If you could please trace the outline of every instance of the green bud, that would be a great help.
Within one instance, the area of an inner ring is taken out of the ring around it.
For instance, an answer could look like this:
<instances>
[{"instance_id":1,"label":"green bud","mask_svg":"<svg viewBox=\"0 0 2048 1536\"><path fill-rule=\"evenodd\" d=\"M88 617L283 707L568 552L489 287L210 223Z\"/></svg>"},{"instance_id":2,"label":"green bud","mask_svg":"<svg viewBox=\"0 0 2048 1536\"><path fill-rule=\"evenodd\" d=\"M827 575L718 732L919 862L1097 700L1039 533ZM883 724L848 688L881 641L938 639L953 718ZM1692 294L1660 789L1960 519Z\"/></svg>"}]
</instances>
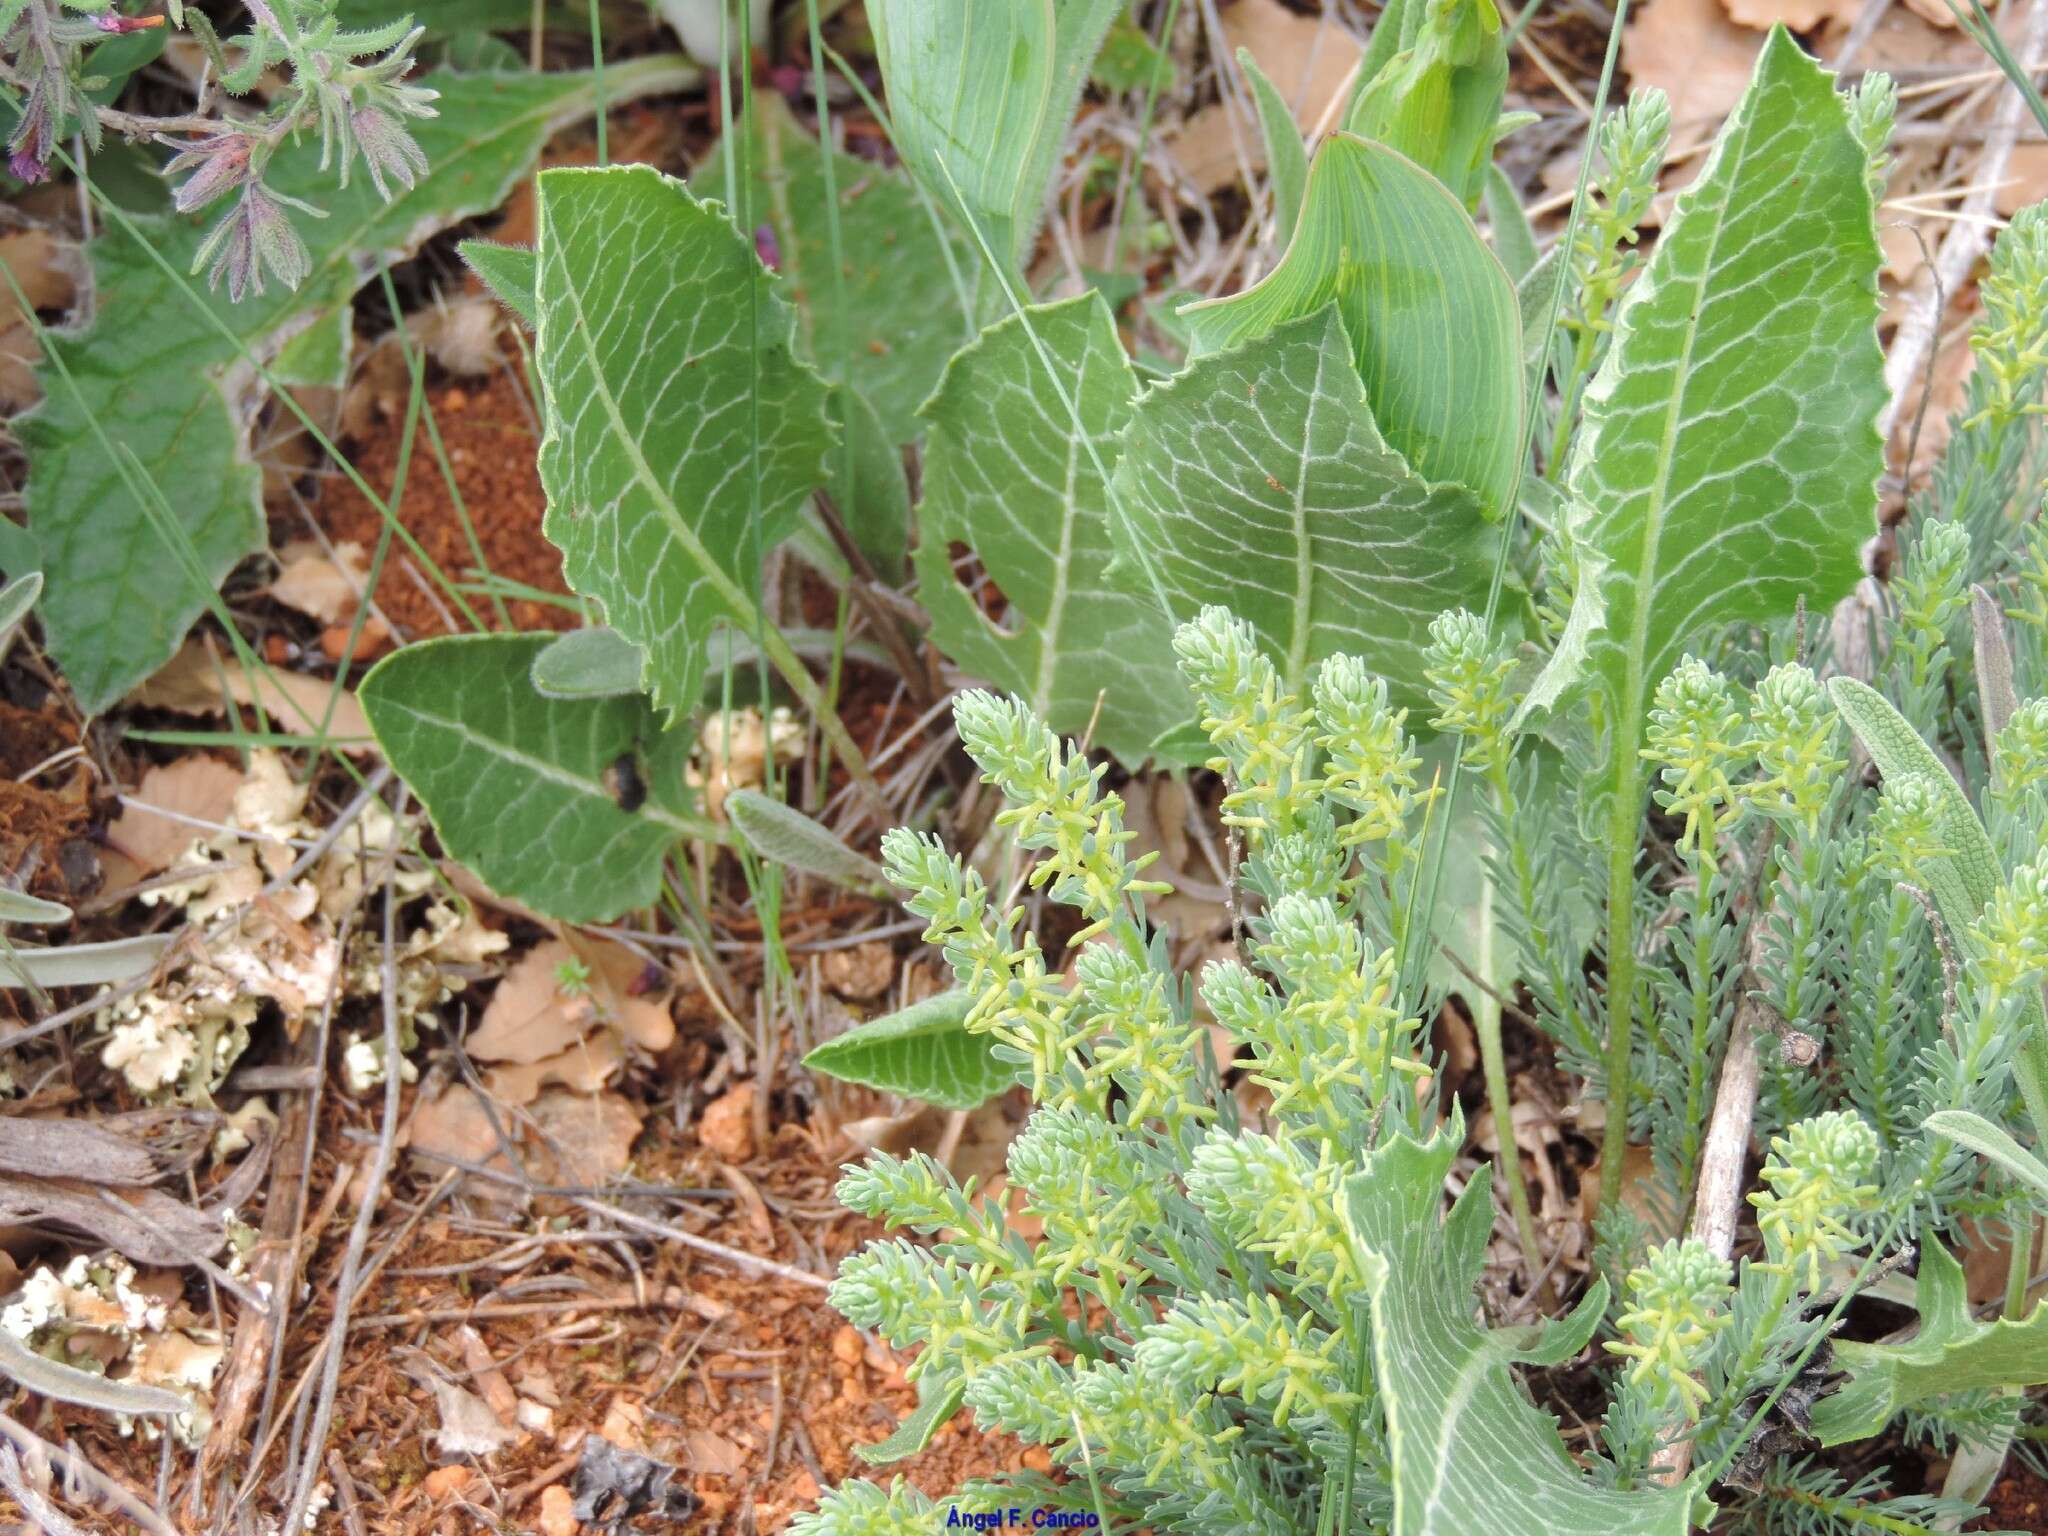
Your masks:
<instances>
[{"instance_id":1,"label":"green bud","mask_svg":"<svg viewBox=\"0 0 2048 1536\"><path fill-rule=\"evenodd\" d=\"M1797 1276L1804 1265L1803 1287L1811 1294L1821 1288L1821 1266L1861 1246L1864 1239L1847 1225L1849 1220L1874 1208L1879 1187L1866 1181L1875 1168L1881 1148L1875 1131L1854 1112L1836 1111L1792 1124L1786 1135L1772 1139L1772 1151L1760 1176L1769 1189L1748 1196L1757 1212L1771 1262L1760 1267Z\"/></svg>"},{"instance_id":2,"label":"green bud","mask_svg":"<svg viewBox=\"0 0 2048 1536\"><path fill-rule=\"evenodd\" d=\"M1989 380L1989 399L1972 422L1985 418L2006 421L2045 410L2039 396L2044 369L2048 369L2048 207L2037 203L2019 211L1994 244L1989 272L1979 287L1981 316L1971 338L1975 362Z\"/></svg>"},{"instance_id":3,"label":"green bud","mask_svg":"<svg viewBox=\"0 0 2048 1536\"><path fill-rule=\"evenodd\" d=\"M1679 847L1697 850L1704 866L1716 868L1715 850L1725 813L1739 798L1728 775L1748 753L1743 716L1729 680L1690 655L1657 688L1649 717L1643 758L1659 765L1663 786L1655 795L1659 804L1685 821Z\"/></svg>"},{"instance_id":4,"label":"green bud","mask_svg":"<svg viewBox=\"0 0 2048 1536\"><path fill-rule=\"evenodd\" d=\"M1346 116L1345 130L1390 146L1438 177L1469 210L1477 209L1497 134L1509 69L1499 13L1492 0L1408 0L1383 12L1379 26L1400 26L1400 48L1369 78L1364 78ZM1377 32L1370 57L1385 57Z\"/></svg>"},{"instance_id":5,"label":"green bud","mask_svg":"<svg viewBox=\"0 0 2048 1536\"><path fill-rule=\"evenodd\" d=\"M1835 752L1840 738L1839 718L1816 676L1804 666L1788 663L1773 668L1755 689L1751 707L1753 742L1763 776L1748 790L1752 800L1768 813L1795 821L1811 836L1848 762Z\"/></svg>"},{"instance_id":6,"label":"green bud","mask_svg":"<svg viewBox=\"0 0 2048 1536\"><path fill-rule=\"evenodd\" d=\"M1974 964L1987 983L2000 990L2010 990L2048 974L2048 862L2018 867L1993 897L1977 925Z\"/></svg>"},{"instance_id":7,"label":"green bud","mask_svg":"<svg viewBox=\"0 0 2048 1536\"><path fill-rule=\"evenodd\" d=\"M1617 1321L1625 1340L1606 1344L1608 1351L1633 1359L1629 1379L1647 1388L1654 1406L1682 1408L1688 1420L1695 1418L1708 1393L1698 1378L1707 1344L1730 1320L1726 1310L1732 1288L1730 1265L1696 1238L1672 1239L1650 1250L1643 1265L1631 1271L1626 1281L1631 1307Z\"/></svg>"}]
</instances>

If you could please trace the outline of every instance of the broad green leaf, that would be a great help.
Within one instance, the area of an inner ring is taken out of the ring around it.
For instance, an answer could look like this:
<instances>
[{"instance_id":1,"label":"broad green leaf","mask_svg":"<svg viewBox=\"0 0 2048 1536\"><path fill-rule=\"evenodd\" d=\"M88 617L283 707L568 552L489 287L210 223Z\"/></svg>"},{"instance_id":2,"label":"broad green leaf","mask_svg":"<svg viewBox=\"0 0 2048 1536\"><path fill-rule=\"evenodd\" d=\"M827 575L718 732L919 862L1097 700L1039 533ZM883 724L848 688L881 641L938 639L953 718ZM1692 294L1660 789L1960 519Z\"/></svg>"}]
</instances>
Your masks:
<instances>
[{"instance_id":1,"label":"broad green leaf","mask_svg":"<svg viewBox=\"0 0 2048 1536\"><path fill-rule=\"evenodd\" d=\"M704 669L704 641L721 618L750 630L758 621L760 558L794 528L802 500L825 479L832 441L823 382L791 352L792 317L751 247L718 208L701 203L680 183L646 166L548 170L539 177L539 257L535 359L543 390L546 430L538 461L548 500L544 531L563 550L565 579L574 590L601 603L606 622L647 656L643 684L671 720L694 709Z\"/></svg>"},{"instance_id":2,"label":"broad green leaf","mask_svg":"<svg viewBox=\"0 0 2048 1536\"><path fill-rule=\"evenodd\" d=\"M1274 243L1282 250L1289 244L1303 204L1309 172L1308 157L1301 130L1288 103L1259 66L1249 48L1237 49L1237 60L1253 90L1265 146L1275 224Z\"/></svg>"},{"instance_id":3,"label":"broad green leaf","mask_svg":"<svg viewBox=\"0 0 2048 1536\"><path fill-rule=\"evenodd\" d=\"M888 1438L871 1445L856 1445L856 1453L870 1465L886 1465L920 1453L927 1447L938 1430L959 1408L964 1392L964 1380L956 1376L943 1384L919 1381L919 1406L902 1420Z\"/></svg>"},{"instance_id":4,"label":"broad green leaf","mask_svg":"<svg viewBox=\"0 0 2048 1536\"><path fill-rule=\"evenodd\" d=\"M1253 626L1290 687L1302 686L1312 663L1337 652L1360 655L1410 704L1424 701L1423 654L1431 621L1447 607L1483 605L1496 535L1475 496L1460 487L1430 485L1380 436L1342 324L1333 306L1230 352L1207 356L1138 399L1114 481L1125 534L1160 577L1175 613L1187 617L1207 603L1221 603Z\"/></svg>"},{"instance_id":5,"label":"broad green leaf","mask_svg":"<svg viewBox=\"0 0 2048 1536\"><path fill-rule=\"evenodd\" d=\"M779 95L767 93L755 97L756 121L746 152L752 187L742 189L751 221L774 231L783 294L796 309L799 350L828 381L857 387L879 417L891 448L917 436L916 410L932 392L951 354L973 335L948 263L971 265L971 250L947 251L933 217L903 174L844 154L833 154L842 267L834 285L824 156L818 141L798 124ZM725 197L726 169L722 145L692 176L692 190L703 199Z\"/></svg>"},{"instance_id":6,"label":"broad green leaf","mask_svg":"<svg viewBox=\"0 0 2048 1536\"><path fill-rule=\"evenodd\" d=\"M321 315L285 343L270 364L272 378L281 385L339 390L346 382L354 337L352 306L337 306Z\"/></svg>"},{"instance_id":7,"label":"broad green leaf","mask_svg":"<svg viewBox=\"0 0 2048 1536\"><path fill-rule=\"evenodd\" d=\"M34 986L46 989L109 984L127 980L151 970L171 944L173 936L152 934L105 942L76 944L50 948L33 948L10 944L0 950L0 987L12 988Z\"/></svg>"},{"instance_id":8,"label":"broad green leaf","mask_svg":"<svg viewBox=\"0 0 2048 1536\"><path fill-rule=\"evenodd\" d=\"M1568 475L1581 568L1575 603L1601 621L1587 628L1584 669L1609 700L1615 779L1639 783L1638 736L1650 691L1680 659L1686 643L1708 627L1789 617L1800 602L1822 612L1861 576L1857 547L1872 531L1882 454L1875 418L1886 394L1876 333L1878 249L1862 149L1827 75L1779 27L1766 43L1750 85L1615 316L1616 335L1590 388ZM1542 698L1559 697L1576 663L1561 654L1537 689Z\"/></svg>"},{"instance_id":9,"label":"broad green leaf","mask_svg":"<svg viewBox=\"0 0 2048 1536\"><path fill-rule=\"evenodd\" d=\"M533 689L529 672L550 637L521 635L469 635L421 642L395 651L366 675L359 696L386 757L424 803L446 852L470 866L493 889L563 921L603 921L657 899L664 857L679 839L704 835L704 825L691 817L684 777L690 738L683 730L663 731L646 699L552 700Z\"/></svg>"},{"instance_id":10,"label":"broad green leaf","mask_svg":"<svg viewBox=\"0 0 2048 1536\"><path fill-rule=\"evenodd\" d=\"M1344 133L1327 140L1315 156L1299 226L1280 264L1257 284L1233 297L1194 304L1183 311L1200 354L1230 349L1334 304L1342 316L1371 413L1385 439L1426 481L1468 487L1493 516L1506 509L1522 456L1521 343L1515 289L1464 209L1442 183L1393 150Z\"/></svg>"},{"instance_id":11,"label":"broad green leaf","mask_svg":"<svg viewBox=\"0 0 2048 1536\"><path fill-rule=\"evenodd\" d=\"M783 802L753 789L734 790L724 803L729 817L756 855L800 872L859 889L887 890L889 881L883 867L855 851L819 823Z\"/></svg>"},{"instance_id":12,"label":"broad green leaf","mask_svg":"<svg viewBox=\"0 0 2048 1536\"><path fill-rule=\"evenodd\" d=\"M1193 716L1194 704L1172 660L1169 623L1150 601L1131 597L1105 575L1114 551L1107 490L1097 466L1114 461L1117 438L1129 420L1135 380L1105 303L1092 293L1004 319L955 357L925 413L929 424L916 561L920 599L932 618L932 639L965 670L1021 698L1062 736L1081 737L1094 721L1094 740L1129 764L1141 760L1156 737ZM989 617L954 575L948 547L956 542L972 549L1008 604L1001 617ZM1033 333L1061 375L1057 390L1033 340ZM1075 408L1085 439L1078 437L1060 389Z\"/></svg>"},{"instance_id":13,"label":"broad green leaf","mask_svg":"<svg viewBox=\"0 0 2048 1536\"><path fill-rule=\"evenodd\" d=\"M537 255L532 249L473 239L460 242L457 251L494 296L517 316L530 330L536 319Z\"/></svg>"},{"instance_id":14,"label":"broad green leaf","mask_svg":"<svg viewBox=\"0 0 2048 1536\"><path fill-rule=\"evenodd\" d=\"M1945 1138L1981 1155L2032 1191L2044 1207L2048 1207L2048 1165L2021 1145L2005 1130L1973 1112L1951 1110L1930 1114L1923 1123L1923 1131Z\"/></svg>"},{"instance_id":15,"label":"broad green leaf","mask_svg":"<svg viewBox=\"0 0 2048 1536\"><path fill-rule=\"evenodd\" d=\"M2039 1304L2027 1317L1980 1324L1970 1316L1963 1267L1931 1237L1922 1246L1916 1288L1920 1326L1912 1339L1895 1345L1838 1340L1833 1345L1833 1363L1848 1373L1848 1380L1835 1392L1812 1405L1812 1431L1823 1447L1874 1436L1901 1411L1929 1399L1966 1391L2033 1386L2048 1382L2048 1303Z\"/></svg>"},{"instance_id":16,"label":"broad green leaf","mask_svg":"<svg viewBox=\"0 0 2048 1536\"><path fill-rule=\"evenodd\" d=\"M616 697L639 692L643 661L640 652L614 630L600 626L567 632L546 645L535 655L530 674L534 689L550 699L582 699Z\"/></svg>"},{"instance_id":17,"label":"broad green leaf","mask_svg":"<svg viewBox=\"0 0 2048 1536\"><path fill-rule=\"evenodd\" d=\"M971 1109L1020 1082L1019 1069L994 1057L989 1036L968 1032L964 1023L972 1000L965 991L956 989L935 995L891 1014L857 1025L812 1050L803 1061L808 1070L955 1110Z\"/></svg>"},{"instance_id":18,"label":"broad green leaf","mask_svg":"<svg viewBox=\"0 0 2048 1536\"><path fill-rule=\"evenodd\" d=\"M1449 0L1402 10L1402 47L1363 84L1348 109L1344 129L1403 153L1442 182L1469 209L1476 209L1490 168L1508 76L1507 53L1495 0Z\"/></svg>"},{"instance_id":19,"label":"broad green leaf","mask_svg":"<svg viewBox=\"0 0 2048 1536\"><path fill-rule=\"evenodd\" d=\"M986 0L965 8L957 0L871 0L867 8L892 115L893 138L897 150L942 206L956 211L961 200L998 255L1019 268L1033 241L1048 188L1086 73L1109 24L1124 8L1124 0Z\"/></svg>"},{"instance_id":20,"label":"broad green leaf","mask_svg":"<svg viewBox=\"0 0 2048 1536\"><path fill-rule=\"evenodd\" d=\"M18 424L29 455L28 516L49 585L42 609L48 643L87 713L98 713L168 660L207 598L160 536L94 426L136 457L172 507L207 581L214 582L264 543L259 476L247 446L246 382L234 343L215 326L218 321L259 357L273 356L290 335L346 307L378 260L400 261L442 227L497 206L554 131L588 112L595 98L588 75L464 77L435 72L422 82L441 92L438 116L411 125L431 167L416 186L383 203L365 176L337 190L332 169L321 171L318 136L279 151L265 183L328 211L325 218L293 217L311 252L311 273L295 292L272 284L237 304L203 286L196 305L135 241L113 229L92 244L96 314L87 330L51 338L73 382L44 364L45 404ZM221 207L195 218L139 221L145 236L181 277ZM680 79L672 60L606 70L606 97L615 101Z\"/></svg>"},{"instance_id":21,"label":"broad green leaf","mask_svg":"<svg viewBox=\"0 0 2048 1536\"><path fill-rule=\"evenodd\" d=\"M1624 1492L1599 1486L1568 1455L1554 1420L1536 1407L1510 1371L1512 1361L1558 1364L1581 1350L1605 1311L1607 1288L1599 1279L1572 1315L1550 1324L1488 1330L1477 1324L1474 1291L1494 1218L1488 1167L1479 1168L1446 1217L1440 1217L1445 1179L1463 1144L1463 1125L1455 1120L1425 1144L1397 1131L1345 1185L1346 1213L1365 1261L1376 1386L1385 1408L1393 1467L1395 1536L1477 1536L1481 1533L1587 1532L1629 1536L1685 1536L1695 1504L1705 1505L1693 1484Z\"/></svg>"}]
</instances>

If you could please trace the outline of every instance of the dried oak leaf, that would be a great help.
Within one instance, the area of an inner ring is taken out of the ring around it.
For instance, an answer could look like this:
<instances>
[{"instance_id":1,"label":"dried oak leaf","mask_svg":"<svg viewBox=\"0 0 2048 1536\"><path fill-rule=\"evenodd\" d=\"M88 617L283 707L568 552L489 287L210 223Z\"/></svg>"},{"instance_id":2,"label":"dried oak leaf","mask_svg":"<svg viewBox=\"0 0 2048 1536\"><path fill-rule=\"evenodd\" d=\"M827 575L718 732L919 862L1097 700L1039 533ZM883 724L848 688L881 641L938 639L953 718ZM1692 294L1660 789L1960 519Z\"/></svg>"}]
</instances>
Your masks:
<instances>
[{"instance_id":1,"label":"dried oak leaf","mask_svg":"<svg viewBox=\"0 0 2048 1536\"><path fill-rule=\"evenodd\" d=\"M1634 87L1659 86L1670 100L1674 145L1684 145L1721 120L1746 89L1763 38L1732 21L1719 0L1653 0L1628 24L1622 43L1622 61Z\"/></svg>"}]
</instances>

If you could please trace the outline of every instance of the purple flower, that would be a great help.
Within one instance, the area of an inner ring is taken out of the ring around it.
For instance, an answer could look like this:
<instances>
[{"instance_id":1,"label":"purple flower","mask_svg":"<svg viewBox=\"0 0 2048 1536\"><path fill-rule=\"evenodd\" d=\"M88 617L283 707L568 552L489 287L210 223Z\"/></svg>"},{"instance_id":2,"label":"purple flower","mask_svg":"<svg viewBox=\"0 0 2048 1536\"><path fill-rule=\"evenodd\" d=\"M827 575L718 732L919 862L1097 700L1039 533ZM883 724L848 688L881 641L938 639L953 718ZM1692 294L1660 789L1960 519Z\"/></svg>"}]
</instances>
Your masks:
<instances>
[{"instance_id":1,"label":"purple flower","mask_svg":"<svg viewBox=\"0 0 2048 1536\"><path fill-rule=\"evenodd\" d=\"M351 129L378 194L388 201L391 195L385 181L386 174L409 190L428 169L427 156L396 118L374 106L352 108L350 116Z\"/></svg>"},{"instance_id":2,"label":"purple flower","mask_svg":"<svg viewBox=\"0 0 2048 1536\"><path fill-rule=\"evenodd\" d=\"M159 15L129 18L110 11L93 16L94 25L102 32L124 34L157 28L165 25L165 17Z\"/></svg>"},{"instance_id":3,"label":"purple flower","mask_svg":"<svg viewBox=\"0 0 2048 1536\"><path fill-rule=\"evenodd\" d=\"M28 92L16 131L8 143L10 168L17 179L27 183L37 183L48 179L48 162L55 147L56 129L46 75L38 74Z\"/></svg>"},{"instance_id":4,"label":"purple flower","mask_svg":"<svg viewBox=\"0 0 2048 1536\"><path fill-rule=\"evenodd\" d=\"M779 240L773 227L765 223L757 226L754 232L754 243L758 258L770 271L779 271L781 266Z\"/></svg>"},{"instance_id":5,"label":"purple flower","mask_svg":"<svg viewBox=\"0 0 2048 1536\"><path fill-rule=\"evenodd\" d=\"M209 285L217 287L225 277L230 300L238 302L248 293L263 294L265 268L288 288L296 288L310 272L311 255L280 204L258 181L244 185L239 201L208 236L194 260L193 271L209 265Z\"/></svg>"},{"instance_id":6,"label":"purple flower","mask_svg":"<svg viewBox=\"0 0 2048 1536\"><path fill-rule=\"evenodd\" d=\"M189 213L207 205L226 192L242 184L248 178L253 141L241 133L230 131L213 135L188 145L169 163L168 170L171 174L190 169L194 173L174 191L173 206L181 213Z\"/></svg>"}]
</instances>

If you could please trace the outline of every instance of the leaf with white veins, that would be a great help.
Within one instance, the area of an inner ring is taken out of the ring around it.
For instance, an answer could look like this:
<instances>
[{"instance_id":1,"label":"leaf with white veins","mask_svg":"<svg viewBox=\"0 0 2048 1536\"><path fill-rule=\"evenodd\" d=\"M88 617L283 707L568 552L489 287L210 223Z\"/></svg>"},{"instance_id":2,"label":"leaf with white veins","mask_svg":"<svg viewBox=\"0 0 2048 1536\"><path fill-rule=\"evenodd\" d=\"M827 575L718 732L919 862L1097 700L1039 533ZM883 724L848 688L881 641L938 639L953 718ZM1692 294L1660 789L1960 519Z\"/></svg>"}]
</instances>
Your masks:
<instances>
[{"instance_id":1,"label":"leaf with white veins","mask_svg":"<svg viewBox=\"0 0 2048 1536\"><path fill-rule=\"evenodd\" d=\"M441 92L438 116L410 125L432 167L415 186L385 203L365 177L338 191L315 138L280 150L266 179L275 191L316 201L328 217L295 220L311 250L312 271L295 292L273 285L236 305L217 292L190 303L150 254L116 229L93 243L97 313L86 331L51 338L73 382L44 364L45 404L18 424L29 455L28 518L48 584L41 611L48 643L87 713L100 712L169 659L208 598L165 544L92 423L131 452L164 493L210 583L263 545L259 477L246 440L248 382L231 334L261 357L275 354L297 331L346 307L379 258L401 261L441 228L497 205L554 131L586 113L596 97L589 75L479 76L436 72L421 82ZM142 231L181 278L213 217L138 221ZM671 59L606 70L606 95L613 100L694 74Z\"/></svg>"},{"instance_id":2,"label":"leaf with white veins","mask_svg":"<svg viewBox=\"0 0 2048 1536\"><path fill-rule=\"evenodd\" d=\"M1601 1487L1586 1476L1568 1454L1553 1419L1535 1406L1509 1369L1515 1360L1554 1365L1579 1353L1604 1312L1608 1288L1601 1279L1567 1318L1536 1325L1488 1330L1477 1323L1475 1289L1494 1219L1489 1167L1479 1167L1446 1218L1440 1215L1446 1177L1464 1142L1463 1124L1456 1118L1426 1144L1396 1132L1345 1185L1345 1214L1363 1257L1372 1306L1371 1336L1377 1388L1385 1407L1394 1474L1394 1536L1471 1536L1542 1531L1599 1533L1603 1536L1686 1536L1696 1495L1695 1485L1627 1491Z\"/></svg>"},{"instance_id":3,"label":"leaf with white veins","mask_svg":"<svg viewBox=\"0 0 2048 1536\"><path fill-rule=\"evenodd\" d=\"M1172 660L1169 623L1149 598L1134 598L1105 575L1114 551L1107 489L1097 466L1114 460L1117 437L1129 419L1135 379L1105 302L1092 293L1006 318L955 357L926 411L929 427L916 561L920 599L931 616L933 640L965 670L1026 701L1037 715L1063 736L1079 737L1095 722L1094 740L1128 763L1140 761L1157 738L1195 713L1192 699ZM1001 619L990 618L954 575L948 548L955 541L973 550L1009 605ZM1057 390L1033 340L1033 333L1060 374Z\"/></svg>"},{"instance_id":4,"label":"leaf with white veins","mask_svg":"<svg viewBox=\"0 0 2048 1536\"><path fill-rule=\"evenodd\" d=\"M386 657L363 680L360 699L391 765L424 802L447 853L469 865L496 891L564 921L604 921L657 898L663 859L679 839L703 835L707 828L691 816L684 775L691 737L683 730L664 731L644 697L558 700L541 695L530 682L533 662L554 640L546 635L469 635L418 642Z\"/></svg>"},{"instance_id":5,"label":"leaf with white veins","mask_svg":"<svg viewBox=\"0 0 2048 1536\"><path fill-rule=\"evenodd\" d=\"M1582 560L1576 607L1604 612L1582 666L1611 702L1615 779L1639 783L1638 733L1651 691L1706 626L1783 619L1801 602L1821 613L1859 579L1858 545L1873 532L1882 450L1875 419L1885 396L1877 334L1879 253L1862 149L1830 77L1779 28L1767 43L1750 86L1617 313L1615 338L1591 387L1569 475ZM1546 699L1568 680L1562 672L1537 684Z\"/></svg>"},{"instance_id":6,"label":"leaf with white veins","mask_svg":"<svg viewBox=\"0 0 2048 1536\"><path fill-rule=\"evenodd\" d=\"M682 184L646 166L549 170L540 176L535 360L546 399L540 470L548 498L545 532L563 550L565 579L574 590L601 603L607 624L646 654L645 686L672 720L696 707L709 631L722 618L751 631L759 621L760 558L794 528L802 500L825 479L832 443L824 384L792 351L792 316L753 250L718 208L698 201Z\"/></svg>"},{"instance_id":7,"label":"leaf with white veins","mask_svg":"<svg viewBox=\"0 0 2048 1536\"><path fill-rule=\"evenodd\" d=\"M1381 437L1343 325L1333 305L1229 352L1204 357L1136 402L1115 477L1123 533L1161 579L1167 599L1182 616L1218 602L1252 625L1291 689L1304 686L1310 665L1337 652L1360 655L1409 705L1424 702L1423 656L1430 623L1446 608L1483 605L1496 537L1474 495L1461 487L1430 485Z\"/></svg>"}]
</instances>

